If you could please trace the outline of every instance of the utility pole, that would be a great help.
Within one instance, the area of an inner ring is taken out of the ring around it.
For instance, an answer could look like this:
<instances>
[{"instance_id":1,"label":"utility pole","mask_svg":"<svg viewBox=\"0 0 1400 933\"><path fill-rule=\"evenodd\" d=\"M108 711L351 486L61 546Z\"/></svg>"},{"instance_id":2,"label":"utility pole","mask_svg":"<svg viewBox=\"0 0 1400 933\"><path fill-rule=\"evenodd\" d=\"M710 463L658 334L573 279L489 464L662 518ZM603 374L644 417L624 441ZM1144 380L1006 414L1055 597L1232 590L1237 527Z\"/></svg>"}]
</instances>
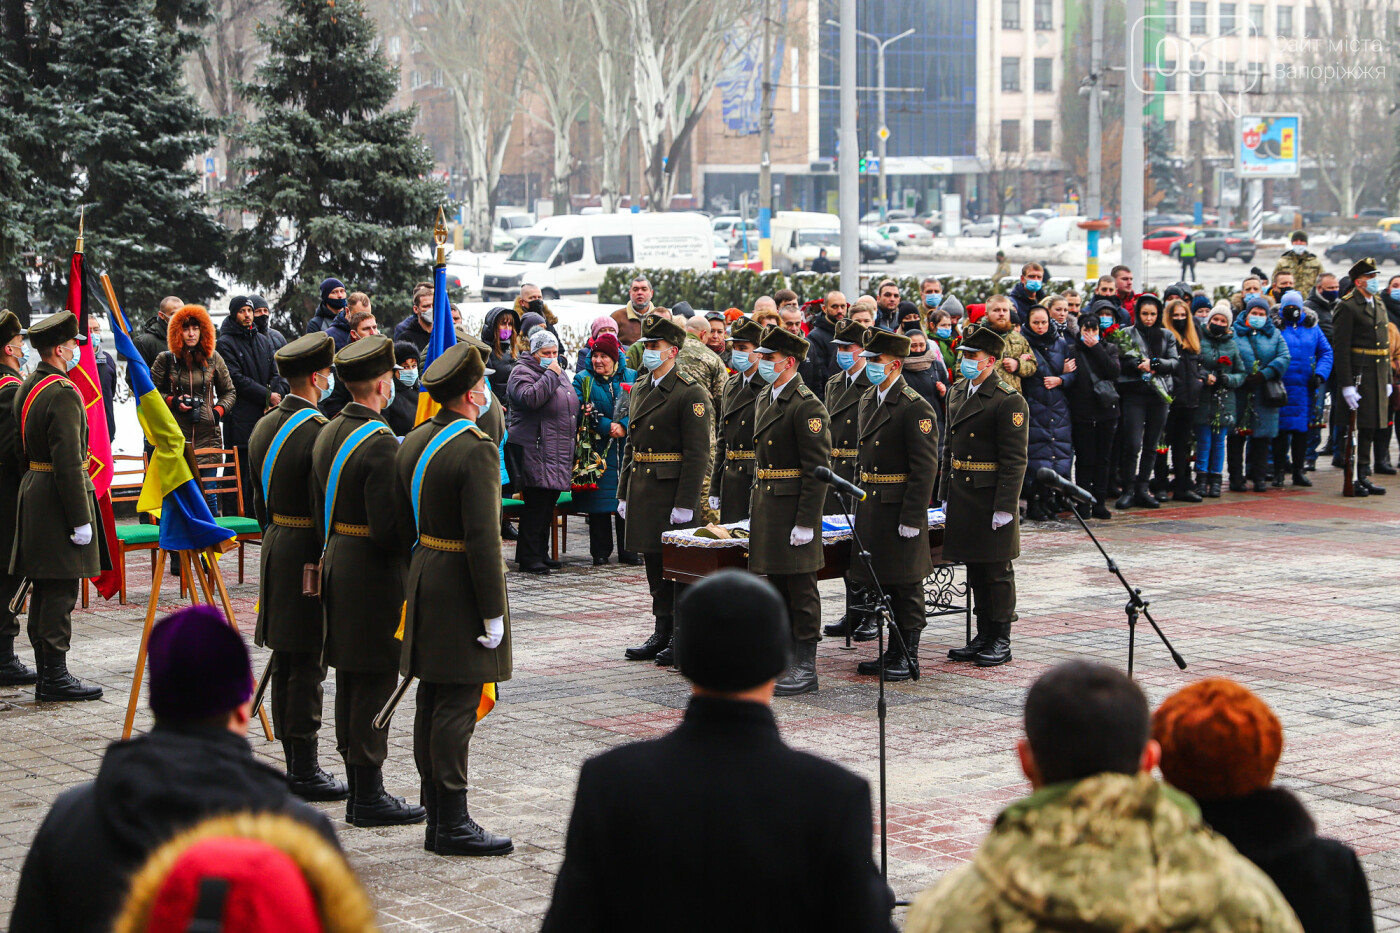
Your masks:
<instances>
[{"instance_id":1,"label":"utility pole","mask_svg":"<svg viewBox=\"0 0 1400 933\"><path fill-rule=\"evenodd\" d=\"M1124 93L1124 110L1121 163L1121 262L1134 273L1136 288L1145 287L1145 269L1142 265L1142 249L1144 194L1144 163L1145 159L1143 121L1144 38L1142 32L1145 0L1126 0L1126 51Z\"/></svg>"},{"instance_id":2,"label":"utility pole","mask_svg":"<svg viewBox=\"0 0 1400 933\"><path fill-rule=\"evenodd\" d=\"M1194 118L1190 124L1189 145L1194 154L1193 161L1192 181L1194 190L1193 205L1193 224L1198 227L1203 226L1204 174L1203 151L1204 147L1204 126L1201 121L1200 104L1202 95L1197 94L1193 96L1194 110Z\"/></svg>"},{"instance_id":3,"label":"utility pole","mask_svg":"<svg viewBox=\"0 0 1400 933\"><path fill-rule=\"evenodd\" d=\"M1088 186L1085 208L1086 219L1093 221L1102 218L1102 121L1101 108L1104 71L1103 58L1103 34L1104 0L1091 0L1091 72L1089 77L1088 136ZM1093 280L1099 277L1099 252L1100 230L1090 229L1087 233L1086 279Z\"/></svg>"},{"instance_id":4,"label":"utility pole","mask_svg":"<svg viewBox=\"0 0 1400 933\"><path fill-rule=\"evenodd\" d=\"M867 32L856 30L856 34L875 43L877 50L877 117L879 126L877 132L878 184L878 205L879 215L882 222L886 219L888 211L888 193L886 179L886 157L887 141L890 135L886 120L886 75L885 52L890 45L914 33L916 29L910 28L900 34L885 40Z\"/></svg>"},{"instance_id":5,"label":"utility pole","mask_svg":"<svg viewBox=\"0 0 1400 933\"><path fill-rule=\"evenodd\" d=\"M840 248L839 267L841 290L848 296L856 296L859 291L859 183L858 171L860 151L856 128L856 0L840 0L839 13L839 141L840 153L838 181L838 202L840 226Z\"/></svg>"},{"instance_id":6,"label":"utility pole","mask_svg":"<svg viewBox=\"0 0 1400 933\"><path fill-rule=\"evenodd\" d=\"M770 156L773 88L771 71L772 51L772 35L769 0L763 0L762 51L760 66L762 70L760 124L759 205L758 215L759 257L762 270L766 271L772 269L772 252L771 229L772 201L771 162Z\"/></svg>"}]
</instances>

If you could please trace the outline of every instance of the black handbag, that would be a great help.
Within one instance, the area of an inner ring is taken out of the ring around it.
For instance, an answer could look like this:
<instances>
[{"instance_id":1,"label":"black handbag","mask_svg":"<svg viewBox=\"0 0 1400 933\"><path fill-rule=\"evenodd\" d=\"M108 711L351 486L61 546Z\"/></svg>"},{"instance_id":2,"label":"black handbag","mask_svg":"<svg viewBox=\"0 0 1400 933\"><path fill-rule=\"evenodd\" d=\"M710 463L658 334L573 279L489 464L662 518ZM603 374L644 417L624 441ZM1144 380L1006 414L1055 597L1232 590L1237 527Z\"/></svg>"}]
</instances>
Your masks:
<instances>
[{"instance_id":1,"label":"black handbag","mask_svg":"<svg viewBox=\"0 0 1400 933\"><path fill-rule=\"evenodd\" d=\"M1270 378L1263 382L1261 388L1261 402L1264 407L1273 408L1283 408L1287 402L1287 391L1281 378Z\"/></svg>"}]
</instances>

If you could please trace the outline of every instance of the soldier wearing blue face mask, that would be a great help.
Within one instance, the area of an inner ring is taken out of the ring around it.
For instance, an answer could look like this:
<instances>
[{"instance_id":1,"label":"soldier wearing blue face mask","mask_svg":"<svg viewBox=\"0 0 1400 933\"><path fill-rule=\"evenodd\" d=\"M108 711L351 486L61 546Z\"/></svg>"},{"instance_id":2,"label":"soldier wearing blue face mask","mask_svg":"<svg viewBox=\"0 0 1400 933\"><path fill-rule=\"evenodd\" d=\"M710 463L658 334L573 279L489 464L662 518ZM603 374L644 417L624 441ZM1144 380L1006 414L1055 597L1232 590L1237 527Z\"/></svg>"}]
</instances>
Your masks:
<instances>
[{"instance_id":1,"label":"soldier wearing blue face mask","mask_svg":"<svg viewBox=\"0 0 1400 933\"><path fill-rule=\"evenodd\" d=\"M1347 409L1356 412L1356 467L1355 496L1384 495L1387 490L1370 481L1375 435L1389 423L1389 396L1393 390L1390 382L1388 322L1384 306L1377 297L1383 288L1374 260L1362 259L1351 268L1349 275L1354 287L1337 305L1333 320L1334 373L1340 396Z\"/></svg>"},{"instance_id":2,"label":"soldier wearing blue face mask","mask_svg":"<svg viewBox=\"0 0 1400 933\"><path fill-rule=\"evenodd\" d=\"M711 474L709 506L719 512L721 523L737 522L748 517L755 462L753 437L755 399L766 384L758 375L758 358L754 351L759 345L763 327L746 318L741 318L732 325L730 337L730 362L735 372L729 376L720 404L718 434Z\"/></svg>"}]
</instances>

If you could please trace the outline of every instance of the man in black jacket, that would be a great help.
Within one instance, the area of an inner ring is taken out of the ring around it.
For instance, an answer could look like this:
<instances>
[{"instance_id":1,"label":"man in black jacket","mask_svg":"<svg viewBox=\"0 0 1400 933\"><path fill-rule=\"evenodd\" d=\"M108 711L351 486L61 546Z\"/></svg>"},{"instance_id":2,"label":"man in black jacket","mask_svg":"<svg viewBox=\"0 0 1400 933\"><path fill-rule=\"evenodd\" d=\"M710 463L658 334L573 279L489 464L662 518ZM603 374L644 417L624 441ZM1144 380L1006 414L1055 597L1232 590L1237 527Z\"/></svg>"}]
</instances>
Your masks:
<instances>
[{"instance_id":1,"label":"man in black jacket","mask_svg":"<svg viewBox=\"0 0 1400 933\"><path fill-rule=\"evenodd\" d=\"M225 363L237 394L233 407L225 416L223 423L223 443L237 450L244 507L242 514L250 514L252 507L252 477L249 470L247 448L254 426L266 411L279 404L288 386L277 372L271 338L256 329L252 299L238 294L230 300L230 313L221 324L216 347ZM224 502L222 509L224 515L234 514L236 503Z\"/></svg>"},{"instance_id":2,"label":"man in black jacket","mask_svg":"<svg viewBox=\"0 0 1400 933\"><path fill-rule=\"evenodd\" d=\"M148 367L154 362L155 357L168 348L167 343L168 320L184 305L182 299L174 296L168 296L160 302L157 313L132 339Z\"/></svg>"},{"instance_id":3,"label":"man in black jacket","mask_svg":"<svg viewBox=\"0 0 1400 933\"><path fill-rule=\"evenodd\" d=\"M844 295L838 291L831 291L824 297L822 312L813 318L807 337L810 345L807 357L799 368L799 374L819 399L823 399L826 383L838 370L833 342L836 327L846 316L849 307Z\"/></svg>"},{"instance_id":4,"label":"man in black jacket","mask_svg":"<svg viewBox=\"0 0 1400 933\"><path fill-rule=\"evenodd\" d=\"M156 723L149 734L109 746L95 780L61 793L38 831L21 872L10 928L11 933L107 933L125 899L130 878L156 848L175 835L212 815L239 812L279 812L305 823L336 844L335 834L326 816L290 795L283 774L255 760L245 737L251 717L252 675L247 646L216 609L200 606L182 610L158 622L149 638L149 701Z\"/></svg>"},{"instance_id":5,"label":"man in black jacket","mask_svg":"<svg viewBox=\"0 0 1400 933\"><path fill-rule=\"evenodd\" d=\"M271 340L274 353L287 344L287 338L279 330L271 326L271 314L269 305L264 297L254 294L247 296L252 304L255 326L259 333L267 335Z\"/></svg>"},{"instance_id":6,"label":"man in black jacket","mask_svg":"<svg viewBox=\"0 0 1400 933\"><path fill-rule=\"evenodd\" d=\"M727 570L711 575L689 589L678 605L676 660L694 690L683 723L668 736L611 750L584 763L568 832L565 857L542 931L715 931L889 931L893 896L873 866L870 791L865 780L835 764L785 745L769 707L776 679L788 666L791 639L784 601L773 585L741 571ZM636 817L637 801L654 797L663 788L668 812L665 832Z\"/></svg>"}]
</instances>

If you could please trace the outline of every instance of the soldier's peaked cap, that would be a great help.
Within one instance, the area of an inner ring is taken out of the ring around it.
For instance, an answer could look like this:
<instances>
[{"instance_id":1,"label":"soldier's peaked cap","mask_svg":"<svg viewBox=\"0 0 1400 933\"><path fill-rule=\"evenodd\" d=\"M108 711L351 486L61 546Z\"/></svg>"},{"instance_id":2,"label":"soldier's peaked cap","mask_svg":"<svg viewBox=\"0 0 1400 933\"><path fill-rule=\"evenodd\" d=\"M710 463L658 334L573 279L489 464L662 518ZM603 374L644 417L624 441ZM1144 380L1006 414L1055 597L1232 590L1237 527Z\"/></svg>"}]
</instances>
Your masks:
<instances>
[{"instance_id":1,"label":"soldier's peaked cap","mask_svg":"<svg viewBox=\"0 0 1400 933\"><path fill-rule=\"evenodd\" d=\"M392 339L381 334L362 338L347 345L334 356L334 364L337 377L344 382L350 383L367 381L397 369Z\"/></svg>"},{"instance_id":2,"label":"soldier's peaked cap","mask_svg":"<svg viewBox=\"0 0 1400 933\"><path fill-rule=\"evenodd\" d=\"M334 340L326 332L314 332L302 336L288 343L277 351L274 356L278 372L285 378L306 376L329 367L333 364L335 353Z\"/></svg>"},{"instance_id":3,"label":"soldier's peaked cap","mask_svg":"<svg viewBox=\"0 0 1400 933\"><path fill-rule=\"evenodd\" d=\"M907 357L910 351L911 341L909 337L904 335L876 329L867 331L864 342L864 349L860 356L868 358L873 358L886 354L902 359Z\"/></svg>"},{"instance_id":4,"label":"soldier's peaked cap","mask_svg":"<svg viewBox=\"0 0 1400 933\"><path fill-rule=\"evenodd\" d=\"M57 346L71 340L76 340L80 344L86 343L86 338L79 334L78 320L72 311L65 311L51 315L28 329L28 336L31 344L37 351Z\"/></svg>"},{"instance_id":5,"label":"soldier's peaked cap","mask_svg":"<svg viewBox=\"0 0 1400 933\"><path fill-rule=\"evenodd\" d=\"M686 337L685 329L670 319L654 314L649 314L643 319L641 341L662 340L674 346L679 347L684 344Z\"/></svg>"},{"instance_id":6,"label":"soldier's peaked cap","mask_svg":"<svg viewBox=\"0 0 1400 933\"><path fill-rule=\"evenodd\" d=\"M1004 350L1004 341L1001 335L989 327L977 327L965 337L956 349L959 352L983 351L999 358Z\"/></svg>"},{"instance_id":7,"label":"soldier's peaked cap","mask_svg":"<svg viewBox=\"0 0 1400 933\"><path fill-rule=\"evenodd\" d=\"M742 318L732 324L730 335L730 340L745 341L758 346L762 338L763 326L750 319Z\"/></svg>"},{"instance_id":8,"label":"soldier's peaked cap","mask_svg":"<svg viewBox=\"0 0 1400 933\"><path fill-rule=\"evenodd\" d=\"M0 345L8 344L15 336L25 333L18 317L13 312L3 309L0 313Z\"/></svg>"},{"instance_id":9,"label":"soldier's peaked cap","mask_svg":"<svg viewBox=\"0 0 1400 933\"><path fill-rule=\"evenodd\" d=\"M441 404L458 397L472 389L486 374L485 364L479 351L471 345L460 343L449 348L428 367L422 377L423 386L434 400Z\"/></svg>"},{"instance_id":10,"label":"soldier's peaked cap","mask_svg":"<svg viewBox=\"0 0 1400 933\"><path fill-rule=\"evenodd\" d=\"M762 353L782 353L788 356L795 357L800 362L804 360L811 344L804 338L790 332L775 324L769 324L763 331L761 338L761 346L757 348L755 352Z\"/></svg>"},{"instance_id":11,"label":"soldier's peaked cap","mask_svg":"<svg viewBox=\"0 0 1400 933\"><path fill-rule=\"evenodd\" d=\"M1357 277L1362 276L1374 275L1379 271L1374 259L1368 258L1362 258L1354 264L1348 272L1348 276L1354 281Z\"/></svg>"},{"instance_id":12,"label":"soldier's peaked cap","mask_svg":"<svg viewBox=\"0 0 1400 933\"><path fill-rule=\"evenodd\" d=\"M860 322L851 320L843 320L836 325L833 343L839 345L848 345L863 346L868 328Z\"/></svg>"}]
</instances>

